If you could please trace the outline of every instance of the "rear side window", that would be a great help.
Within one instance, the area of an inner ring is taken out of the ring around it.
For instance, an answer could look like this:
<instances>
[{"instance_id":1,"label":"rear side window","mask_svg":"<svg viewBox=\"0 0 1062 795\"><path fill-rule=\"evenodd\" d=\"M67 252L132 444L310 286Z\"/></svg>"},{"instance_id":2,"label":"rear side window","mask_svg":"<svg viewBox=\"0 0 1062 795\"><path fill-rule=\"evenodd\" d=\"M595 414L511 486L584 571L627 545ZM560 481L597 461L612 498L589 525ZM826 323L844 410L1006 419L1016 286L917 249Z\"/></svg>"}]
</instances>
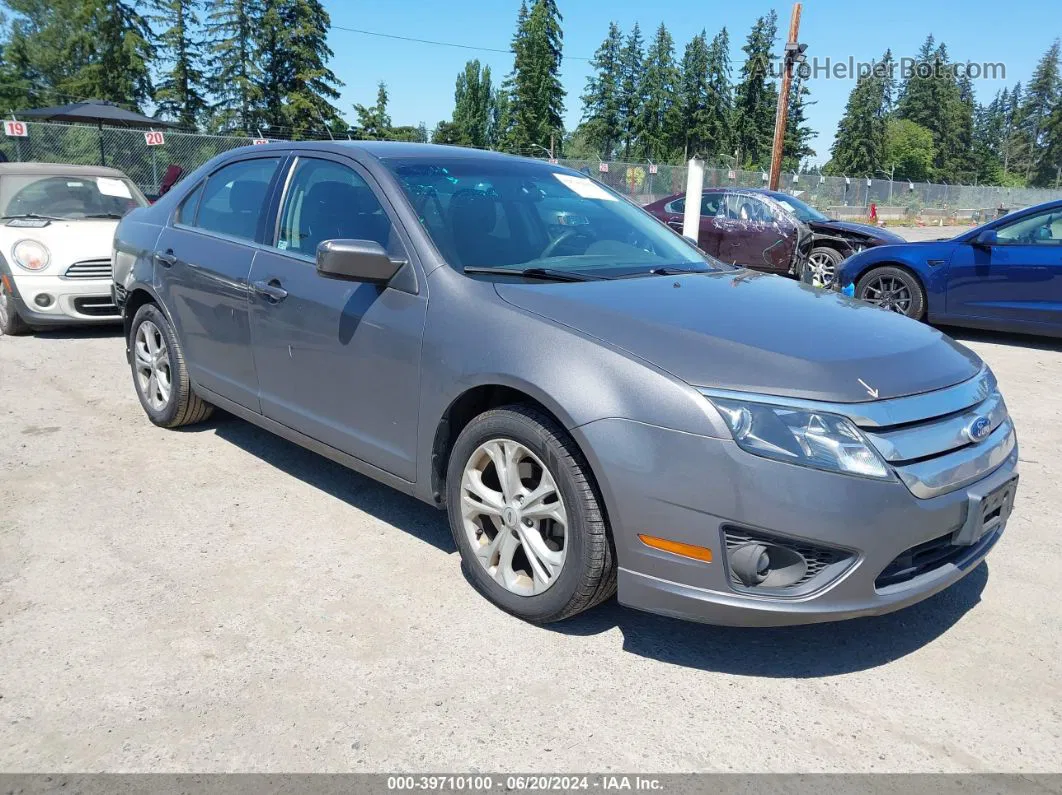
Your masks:
<instances>
[{"instance_id":1,"label":"rear side window","mask_svg":"<svg viewBox=\"0 0 1062 795\"><path fill-rule=\"evenodd\" d=\"M261 158L252 160L240 161L226 166L209 177L204 187L194 225L202 229L243 239L254 240L261 217L267 203L269 186L280 163L280 158Z\"/></svg>"},{"instance_id":2,"label":"rear side window","mask_svg":"<svg viewBox=\"0 0 1062 795\"><path fill-rule=\"evenodd\" d=\"M676 199L665 205L665 211L671 213L684 213L685 207L685 197Z\"/></svg>"}]
</instances>

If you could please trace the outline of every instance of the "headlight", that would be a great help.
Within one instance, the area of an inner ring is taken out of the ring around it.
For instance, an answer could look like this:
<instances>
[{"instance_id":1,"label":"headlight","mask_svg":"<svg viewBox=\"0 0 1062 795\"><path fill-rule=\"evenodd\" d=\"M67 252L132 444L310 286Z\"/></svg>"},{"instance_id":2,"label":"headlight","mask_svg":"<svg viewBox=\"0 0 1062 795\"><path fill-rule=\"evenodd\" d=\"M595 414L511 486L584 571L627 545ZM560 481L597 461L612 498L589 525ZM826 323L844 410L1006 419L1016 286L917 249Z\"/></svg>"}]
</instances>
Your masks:
<instances>
[{"instance_id":1,"label":"headlight","mask_svg":"<svg viewBox=\"0 0 1062 795\"><path fill-rule=\"evenodd\" d=\"M44 269L49 263L50 256L47 247L38 241L25 239L17 242L12 249L12 256L16 264L29 271L38 271Z\"/></svg>"},{"instance_id":2,"label":"headlight","mask_svg":"<svg viewBox=\"0 0 1062 795\"><path fill-rule=\"evenodd\" d=\"M712 397L711 401L717 408L741 448L755 455L824 470L881 479L889 478L889 471L879 455L871 448L857 428L845 417L821 412Z\"/></svg>"}]
</instances>

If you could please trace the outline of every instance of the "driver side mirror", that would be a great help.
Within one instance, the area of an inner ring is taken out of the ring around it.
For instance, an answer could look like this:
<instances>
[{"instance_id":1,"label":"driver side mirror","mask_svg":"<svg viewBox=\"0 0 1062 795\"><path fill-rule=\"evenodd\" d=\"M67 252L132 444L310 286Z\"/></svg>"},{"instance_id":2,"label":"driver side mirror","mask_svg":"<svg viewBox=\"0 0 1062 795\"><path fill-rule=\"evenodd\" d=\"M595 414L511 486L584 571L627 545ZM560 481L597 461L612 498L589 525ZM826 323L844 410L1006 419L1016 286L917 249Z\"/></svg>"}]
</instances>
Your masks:
<instances>
[{"instance_id":1,"label":"driver side mirror","mask_svg":"<svg viewBox=\"0 0 1062 795\"><path fill-rule=\"evenodd\" d=\"M998 236L996 230L992 229L983 231L973 240L973 244L979 247L986 248L990 248L998 244Z\"/></svg>"},{"instance_id":2,"label":"driver side mirror","mask_svg":"<svg viewBox=\"0 0 1062 795\"><path fill-rule=\"evenodd\" d=\"M381 245L375 241L340 239L323 241L318 245L316 255L316 270L321 277L379 284L386 284L392 279L405 262L392 260Z\"/></svg>"}]
</instances>

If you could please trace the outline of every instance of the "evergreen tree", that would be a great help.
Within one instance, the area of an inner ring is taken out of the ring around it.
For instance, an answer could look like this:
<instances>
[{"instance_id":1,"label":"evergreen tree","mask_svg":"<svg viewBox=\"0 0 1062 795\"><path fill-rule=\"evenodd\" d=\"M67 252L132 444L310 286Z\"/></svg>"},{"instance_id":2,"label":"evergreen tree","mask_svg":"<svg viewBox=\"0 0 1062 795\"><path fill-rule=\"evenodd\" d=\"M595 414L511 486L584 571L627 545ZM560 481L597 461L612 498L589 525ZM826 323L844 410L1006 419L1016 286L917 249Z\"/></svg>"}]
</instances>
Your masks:
<instances>
[{"instance_id":1,"label":"evergreen tree","mask_svg":"<svg viewBox=\"0 0 1062 795\"><path fill-rule=\"evenodd\" d=\"M439 144L462 145L462 138L460 132L455 124L451 121L440 121L433 132L431 138L432 143Z\"/></svg>"},{"instance_id":2,"label":"evergreen tree","mask_svg":"<svg viewBox=\"0 0 1062 795\"><path fill-rule=\"evenodd\" d=\"M884 85L882 79L871 73L859 77L850 95L831 150L831 159L824 170L833 175L868 176L877 172L884 165L885 135L885 123L880 111L884 102Z\"/></svg>"},{"instance_id":3,"label":"evergreen tree","mask_svg":"<svg viewBox=\"0 0 1062 795\"><path fill-rule=\"evenodd\" d=\"M709 53L705 31L701 31L686 45L681 66L681 86L680 101L683 139L679 143L682 148L683 161L695 156L705 157L719 154L717 143L711 136L708 77Z\"/></svg>"},{"instance_id":4,"label":"evergreen tree","mask_svg":"<svg viewBox=\"0 0 1062 795\"><path fill-rule=\"evenodd\" d=\"M387 111L387 105L389 100L386 83L379 81L376 103L371 106L355 104L354 108L358 118L357 126L352 130L354 137L363 140L387 140L391 130L391 119ZM449 141L455 143L460 141Z\"/></svg>"},{"instance_id":5,"label":"evergreen tree","mask_svg":"<svg viewBox=\"0 0 1062 795\"><path fill-rule=\"evenodd\" d=\"M561 141L563 133L564 90L560 82L559 73L562 55L562 18L555 0L535 0L530 9L522 2L518 18L518 29L513 41L514 69L506 83L506 92L509 96L508 121L504 145L513 152L531 152L533 145L546 146L554 135Z\"/></svg>"},{"instance_id":6,"label":"evergreen tree","mask_svg":"<svg viewBox=\"0 0 1062 795\"><path fill-rule=\"evenodd\" d=\"M620 111L622 134L622 158L626 161L630 160L640 133L645 100L645 56L643 42L639 25L635 23L627 39L621 54Z\"/></svg>"},{"instance_id":7,"label":"evergreen tree","mask_svg":"<svg viewBox=\"0 0 1062 795\"><path fill-rule=\"evenodd\" d=\"M594 71L588 79L582 99L583 105L582 123L580 127L582 138L586 145L595 149L598 156L604 159L613 159L622 134L620 89L622 78L622 53L623 49L622 34L617 24L611 21L607 36L589 63Z\"/></svg>"},{"instance_id":8,"label":"evergreen tree","mask_svg":"<svg viewBox=\"0 0 1062 795\"><path fill-rule=\"evenodd\" d=\"M263 11L261 0L215 0L207 16L204 29L208 40L208 75L207 86L212 100L212 128L220 132L239 131L249 132L259 120L262 97L260 88L261 70L259 63L260 42L267 37L261 29Z\"/></svg>"},{"instance_id":9,"label":"evergreen tree","mask_svg":"<svg viewBox=\"0 0 1062 795\"><path fill-rule=\"evenodd\" d=\"M85 4L78 14L78 19L83 21L82 33L74 37L75 48L84 50L86 35L94 55L62 86L65 92L74 96L98 98L138 109L153 98L154 91L150 74L150 68L156 54L152 31L135 4L126 0L100 0L96 3Z\"/></svg>"},{"instance_id":10,"label":"evergreen tree","mask_svg":"<svg viewBox=\"0 0 1062 795\"><path fill-rule=\"evenodd\" d=\"M807 89L805 72L797 70L790 87L788 102L787 120L783 146L783 169L790 171L797 171L805 160L817 154L810 144L816 133L808 124L806 107L814 103L807 100L811 90Z\"/></svg>"},{"instance_id":11,"label":"evergreen tree","mask_svg":"<svg viewBox=\"0 0 1062 795\"><path fill-rule=\"evenodd\" d=\"M907 119L890 118L887 123L883 160L889 173L897 180L923 181L928 180L932 174L935 155L932 132Z\"/></svg>"},{"instance_id":12,"label":"evergreen tree","mask_svg":"<svg viewBox=\"0 0 1062 795\"><path fill-rule=\"evenodd\" d=\"M777 87L771 76L771 60L777 34L777 13L772 10L768 15L757 19L742 49L746 59L741 72L741 80L736 89L735 98L735 121L736 143L744 163L759 167L766 165L770 156L778 98Z\"/></svg>"},{"instance_id":13,"label":"evergreen tree","mask_svg":"<svg viewBox=\"0 0 1062 795\"><path fill-rule=\"evenodd\" d=\"M1028 183L1039 185L1052 185L1056 178L1056 164L1043 160L1048 144L1047 137L1048 123L1062 98L1062 77L1060 73L1060 44L1057 39L1040 60L1026 89L1021 112L1020 134L1027 155L1024 159L1025 178Z\"/></svg>"},{"instance_id":14,"label":"evergreen tree","mask_svg":"<svg viewBox=\"0 0 1062 795\"><path fill-rule=\"evenodd\" d=\"M985 184L1003 184L1003 164L1001 155L1005 126L1005 109L1009 101L1009 90L1003 89L998 91L992 101L986 105L980 103L975 110L974 121L972 158L978 180Z\"/></svg>"},{"instance_id":15,"label":"evergreen tree","mask_svg":"<svg viewBox=\"0 0 1062 795\"><path fill-rule=\"evenodd\" d=\"M731 84L730 42L728 30L724 27L713 39L707 49L707 76L703 135L711 144L714 154L729 153L734 143L732 131L733 103Z\"/></svg>"},{"instance_id":16,"label":"evergreen tree","mask_svg":"<svg viewBox=\"0 0 1062 795\"><path fill-rule=\"evenodd\" d=\"M341 120L339 110L330 102L340 97L336 86L343 85L326 64L333 54L326 42L326 33L330 26L330 17L319 0L267 0L262 20L262 73L259 88L263 101L266 122L271 126L283 128L292 139L303 138L312 132L335 127Z\"/></svg>"},{"instance_id":17,"label":"evergreen tree","mask_svg":"<svg viewBox=\"0 0 1062 795\"><path fill-rule=\"evenodd\" d=\"M491 81L491 72L489 66L481 67L479 60L472 60L467 63L464 70L457 77L455 91L455 106L453 114L453 123L456 133L457 139L454 143L481 148L488 147L495 94Z\"/></svg>"},{"instance_id":18,"label":"evergreen tree","mask_svg":"<svg viewBox=\"0 0 1062 795\"><path fill-rule=\"evenodd\" d=\"M4 110L59 104L67 101L71 83L93 56L92 40L86 28L88 21L84 0L6 0L5 4L12 13L7 30L7 40L4 44L0 78L0 90L6 103Z\"/></svg>"},{"instance_id":19,"label":"evergreen tree","mask_svg":"<svg viewBox=\"0 0 1062 795\"><path fill-rule=\"evenodd\" d=\"M681 110L678 98L680 75L675 61L674 42L665 25L661 23L647 52L645 79L646 91L641 123L641 155L655 161L666 161L672 158L675 142L681 134Z\"/></svg>"},{"instance_id":20,"label":"evergreen tree","mask_svg":"<svg viewBox=\"0 0 1062 795\"><path fill-rule=\"evenodd\" d=\"M198 0L154 0L155 13L150 20L163 28L158 35L159 56L166 61L168 66L156 88L156 115L171 118L188 127L197 127L202 124L207 106L205 95L205 78L201 69L202 45L197 33L199 27Z\"/></svg>"}]
</instances>

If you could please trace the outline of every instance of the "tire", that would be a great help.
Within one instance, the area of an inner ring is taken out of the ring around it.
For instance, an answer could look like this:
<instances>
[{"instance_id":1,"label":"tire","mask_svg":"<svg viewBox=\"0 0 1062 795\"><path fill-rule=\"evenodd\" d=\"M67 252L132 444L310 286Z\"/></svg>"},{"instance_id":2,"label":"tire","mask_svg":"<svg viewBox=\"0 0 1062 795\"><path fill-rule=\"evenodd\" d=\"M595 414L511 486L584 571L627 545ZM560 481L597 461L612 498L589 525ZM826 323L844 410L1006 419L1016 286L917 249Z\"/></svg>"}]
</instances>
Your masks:
<instances>
[{"instance_id":1,"label":"tire","mask_svg":"<svg viewBox=\"0 0 1062 795\"><path fill-rule=\"evenodd\" d=\"M31 328L19 315L12 295L8 293L5 285L6 279L0 279L0 335L17 336L24 335L30 332Z\"/></svg>"},{"instance_id":2,"label":"tire","mask_svg":"<svg viewBox=\"0 0 1062 795\"><path fill-rule=\"evenodd\" d=\"M162 311L155 304L147 303L138 310L132 322L128 344L131 352L130 363L135 390L143 408L151 421L160 427L175 428L203 421L213 413L213 407L192 391L181 344L172 326ZM168 392L160 388L164 378L168 378L169 386ZM152 369L149 361L154 361L157 365Z\"/></svg>"},{"instance_id":3,"label":"tire","mask_svg":"<svg viewBox=\"0 0 1062 795\"><path fill-rule=\"evenodd\" d=\"M836 277L837 268L844 260L842 254L835 249L825 246L819 246L814 248L809 252L808 259L803 266L807 276L801 280L811 283L824 288L830 287Z\"/></svg>"},{"instance_id":4,"label":"tire","mask_svg":"<svg viewBox=\"0 0 1062 795\"><path fill-rule=\"evenodd\" d=\"M503 610L532 623L548 623L567 618L605 601L616 592L615 554L601 502L586 460L563 428L544 412L526 405L512 405L485 412L471 421L458 436L448 461L447 500L450 525L466 571L478 591ZM487 488L500 499L498 504L523 506L529 514L487 515L478 497L462 499L471 480L464 481L468 470L481 474L480 488ZM509 489L511 499L508 503L488 448L501 457L507 449L518 462L519 483ZM557 550L561 524L552 519L530 519L535 492L544 492L550 486L538 466L551 478L557 500L537 505L536 515L559 512L565 516L562 551ZM509 565L502 565L502 555L508 549ZM530 548L543 550L543 554L531 556ZM551 563L560 556L561 564L550 569ZM551 578L538 576L549 571ZM466 511L479 516L466 517Z\"/></svg>"},{"instance_id":5,"label":"tire","mask_svg":"<svg viewBox=\"0 0 1062 795\"><path fill-rule=\"evenodd\" d=\"M916 320L921 320L925 314L926 300L925 291L918 279L907 270L893 266L884 266L871 269L858 280L855 290L855 297L878 305ZM904 295L908 296L907 300L902 299Z\"/></svg>"}]
</instances>

